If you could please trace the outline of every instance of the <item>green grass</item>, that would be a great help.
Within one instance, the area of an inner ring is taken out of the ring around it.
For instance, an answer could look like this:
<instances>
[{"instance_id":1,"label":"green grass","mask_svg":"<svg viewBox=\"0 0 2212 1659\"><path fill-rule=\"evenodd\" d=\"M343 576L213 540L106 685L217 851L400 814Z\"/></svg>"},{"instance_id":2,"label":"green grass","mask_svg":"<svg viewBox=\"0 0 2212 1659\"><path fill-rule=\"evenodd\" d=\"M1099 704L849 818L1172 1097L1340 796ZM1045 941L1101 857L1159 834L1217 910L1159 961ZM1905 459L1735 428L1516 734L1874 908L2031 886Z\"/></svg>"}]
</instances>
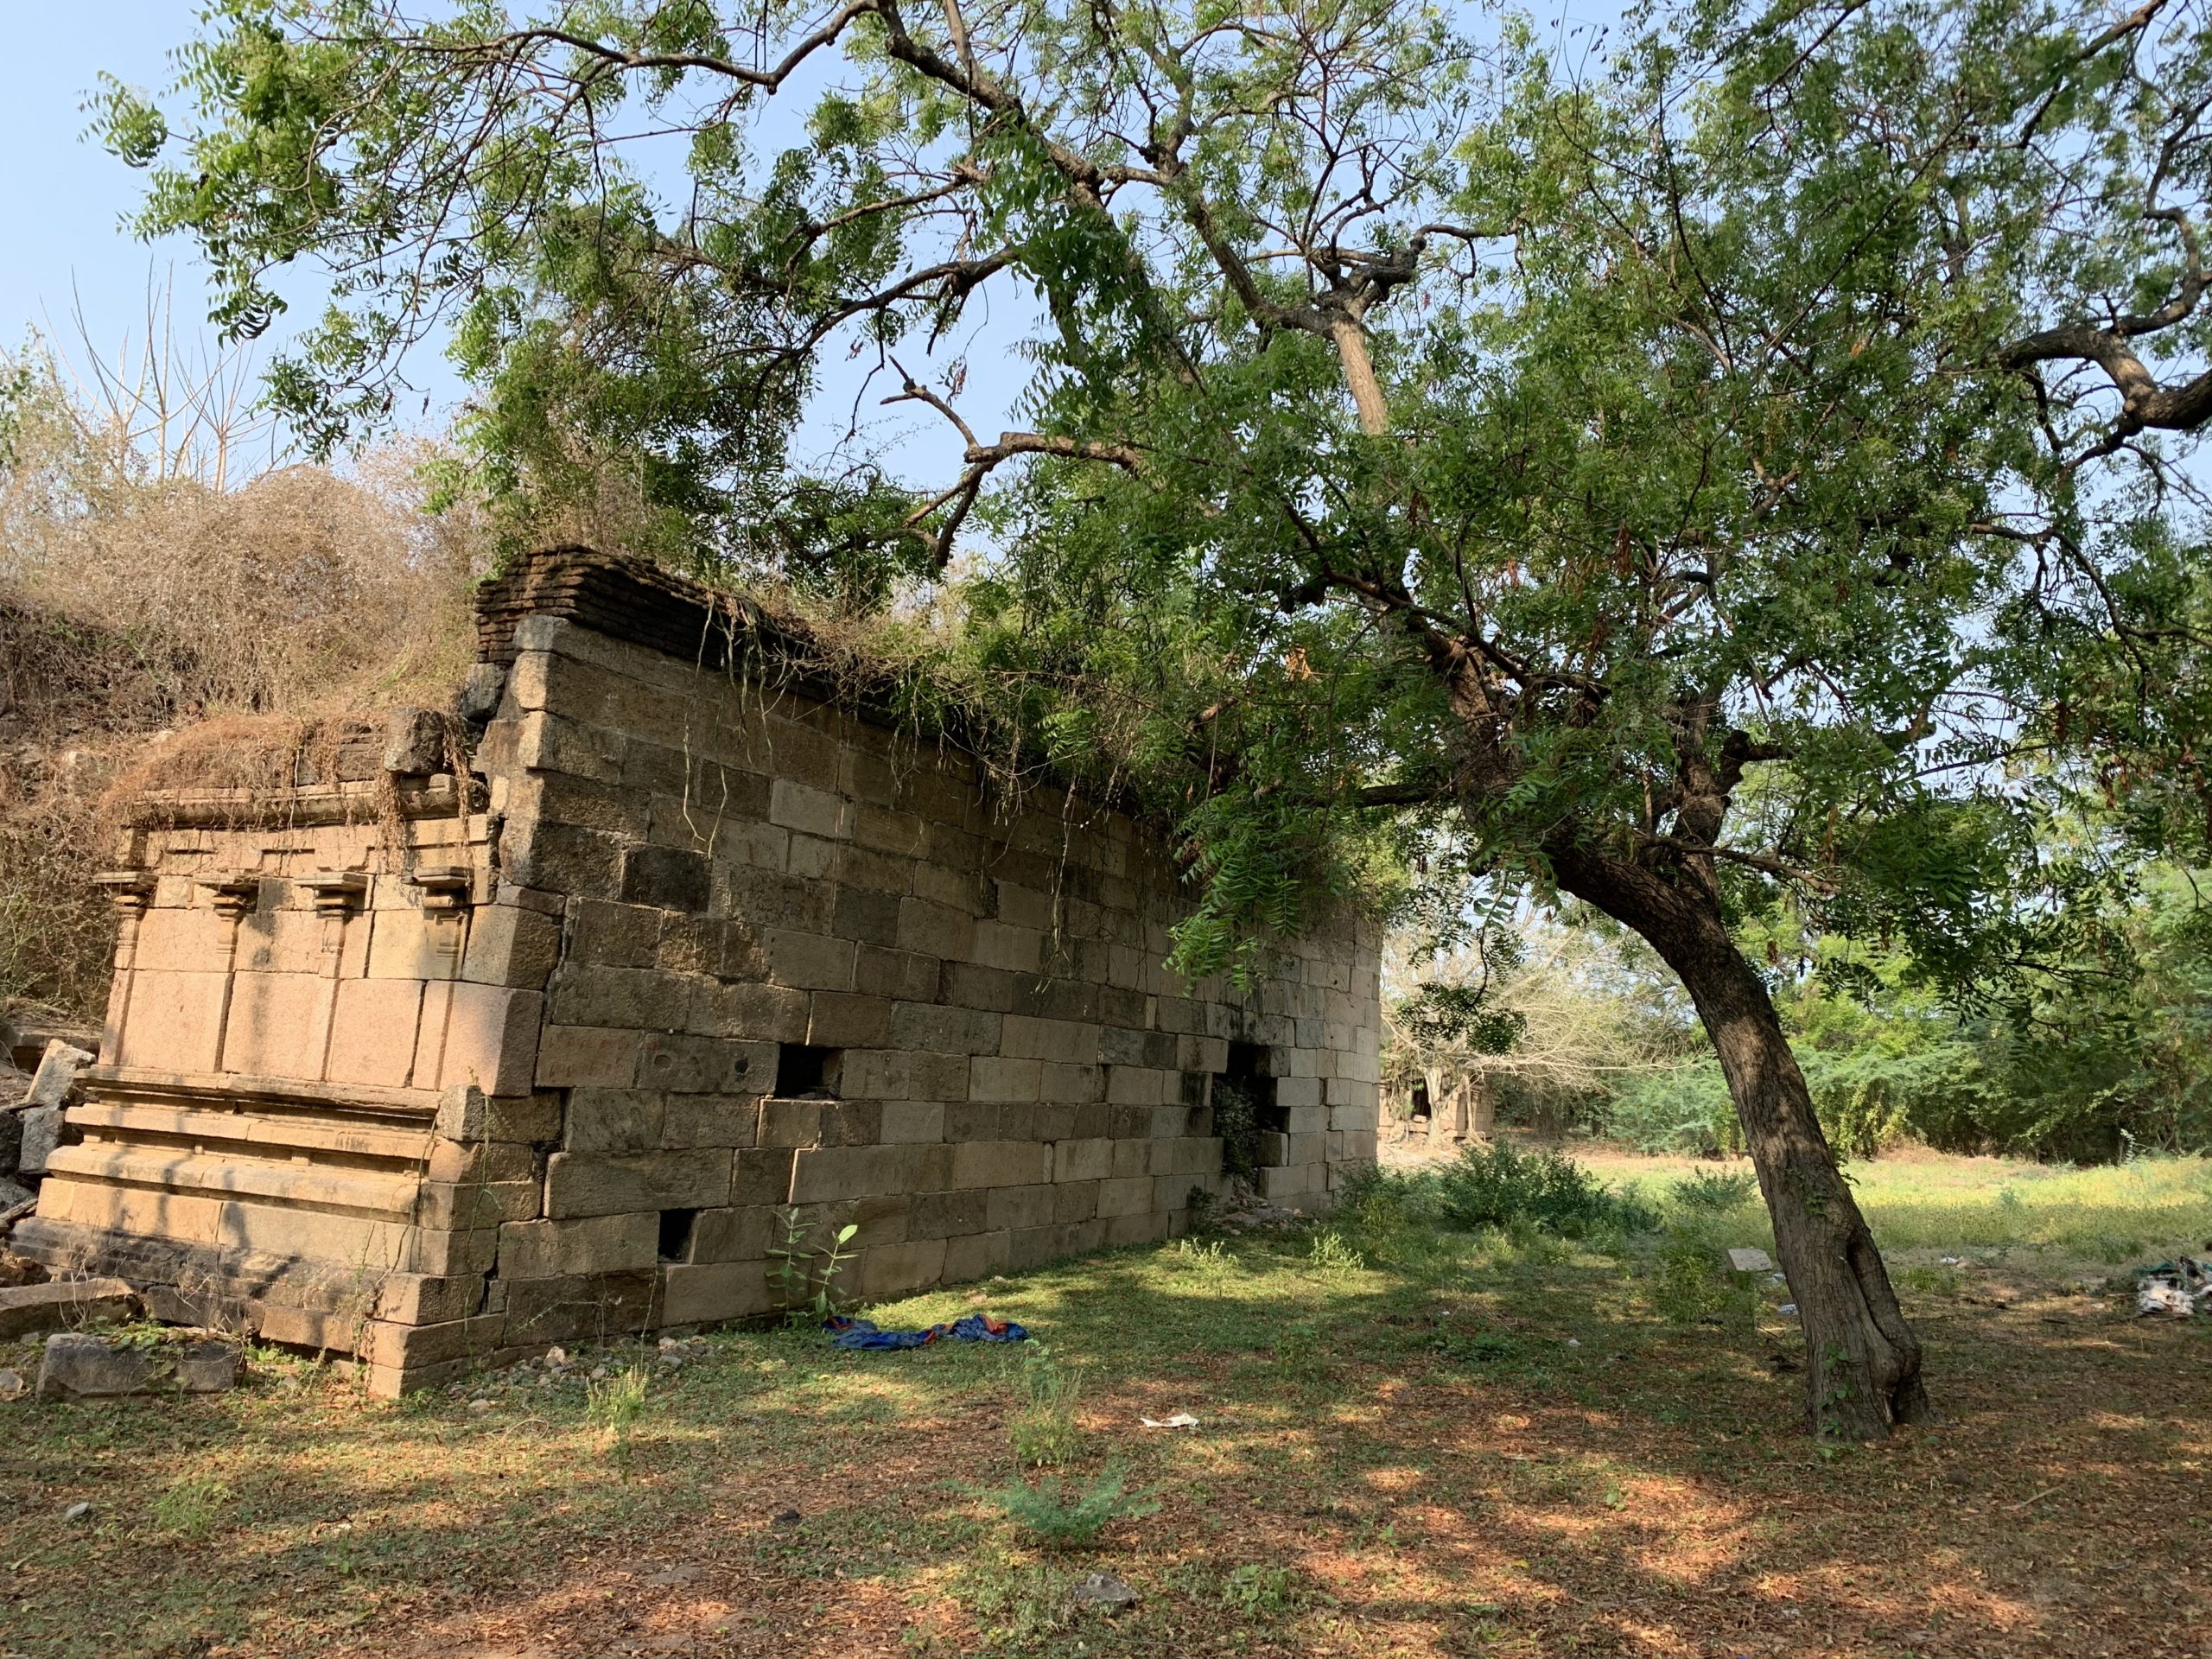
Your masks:
<instances>
[{"instance_id":1,"label":"green grass","mask_svg":"<svg viewBox=\"0 0 2212 1659\"><path fill-rule=\"evenodd\" d=\"M1895 1656L2016 1645L1975 1608L2032 1607L2044 1652L2138 1634L2127 1564L2147 1535L2185 1554L2212 1548L2200 1481L2212 1458L2212 1321L2146 1322L2066 1282L2083 1262L2107 1273L2212 1237L2212 1166L2168 1160L2096 1172L1910 1156L1852 1166L1923 1336L1945 1428L1872 1456L1816 1457L1801 1432L1801 1378L1777 1369L1799 1341L1774 1287L1725 1274L1717 1247L1769 1239L1757 1206L1673 1205L1661 1235L1565 1240L1526 1227L1439 1234L1382 1209L1295 1230L1123 1250L870 1310L885 1325L925 1325L988 1305L1039 1333L1051 1352L949 1344L904 1353L848 1353L804 1331L712 1333L665 1366L649 1344L608 1344L556 1382L528 1367L387 1404L308 1362L257 1350L252 1386L228 1395L79 1406L0 1405L0 1560L9 1592L0 1656L389 1653L396 1630L425 1649L513 1645L492 1618L560 1630L559 1654L645 1652L648 1635L682 1633L698 1654L817 1651L831 1620L849 1650L1014 1654L1548 1654L1605 1644L1620 1619L1655 1631L1649 1650L1700 1651L1786 1580L1837 1650ZM1140 1503L1104 1504L1087 1544L1000 1502L1016 1481L1072 1510L1118 1478ZM1594 1156L1592 1168L1663 1207L1669 1185L1709 1165ZM1114 1621L1069 1608L1069 1587L1096 1569L1134 1584L1143 1603ZM1991 1260L2053 1292L2011 1309L1966 1299ZM1899 1643L1964 1583L1952 1646ZM1202 1420L1195 1432L1138 1427L1180 1409ZM651 1575L673 1564L696 1577L659 1591Z\"/></svg>"},{"instance_id":2,"label":"green grass","mask_svg":"<svg viewBox=\"0 0 2212 1659\"><path fill-rule=\"evenodd\" d=\"M1907 1151L1846 1166L1855 1194L1883 1249L1908 1265L1925 1255L2002 1253L2011 1264L2061 1278L2204 1248L2212 1236L2212 1160L2198 1157L2144 1157L2125 1165L2082 1167ZM1644 1158L1596 1148L1577 1155L1596 1173L1660 1202L1674 1182L1701 1174L1749 1170L1748 1162ZM1701 1211L1689 1218L1713 1237L1771 1248L1771 1232L1756 1196L1733 1209Z\"/></svg>"}]
</instances>

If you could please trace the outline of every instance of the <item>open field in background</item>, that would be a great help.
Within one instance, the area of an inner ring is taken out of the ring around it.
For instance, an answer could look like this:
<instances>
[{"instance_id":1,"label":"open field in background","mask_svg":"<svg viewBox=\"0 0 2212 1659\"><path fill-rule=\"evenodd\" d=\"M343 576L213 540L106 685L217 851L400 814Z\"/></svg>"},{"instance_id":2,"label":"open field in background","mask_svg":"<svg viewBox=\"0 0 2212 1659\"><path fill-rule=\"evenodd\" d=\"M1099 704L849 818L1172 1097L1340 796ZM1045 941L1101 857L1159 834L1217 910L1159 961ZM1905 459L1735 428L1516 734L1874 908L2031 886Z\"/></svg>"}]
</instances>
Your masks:
<instances>
[{"instance_id":1,"label":"open field in background","mask_svg":"<svg viewBox=\"0 0 2212 1659\"><path fill-rule=\"evenodd\" d=\"M1660 1235L1579 1244L1527 1235L1425 1239L1344 1219L1316 1228L1122 1252L870 1311L885 1324L922 1323L987 1306L1029 1324L1078 1388L1041 1440L1022 1347L841 1354L810 1332L713 1333L664 1360L630 1344L577 1353L565 1377L531 1366L393 1405L369 1402L325 1368L259 1355L253 1387L226 1397L68 1408L0 1404L0 1651L25 1656L346 1654L531 1659L623 1655L2202 1655L2212 1618L2201 1561L2212 1544L2212 1320L2139 1320L2118 1286L2126 1266L2212 1238L2212 1166L2179 1160L2075 1173L1986 1160L1906 1157L1853 1166L1861 1198L1897 1259L1946 1423L1874 1449L1821 1452L1802 1434L1796 1334L1775 1287L1711 1274L1708 1242L1764 1242L1758 1210L1670 1207ZM1014 1430L1032 1449L1053 1443L1078 1484L1116 1467L1157 1506L1068 1551L1045 1550L988 1496L1015 1472ZM649 1376L625 1441L584 1379L642 1357ZM1144 1598L1120 1618L1067 1610L1068 1588L1101 1569ZM1604 1176L1659 1192L1703 1166L1592 1154ZM1136 1426L1181 1409L1202 1420L1192 1432Z\"/></svg>"}]
</instances>

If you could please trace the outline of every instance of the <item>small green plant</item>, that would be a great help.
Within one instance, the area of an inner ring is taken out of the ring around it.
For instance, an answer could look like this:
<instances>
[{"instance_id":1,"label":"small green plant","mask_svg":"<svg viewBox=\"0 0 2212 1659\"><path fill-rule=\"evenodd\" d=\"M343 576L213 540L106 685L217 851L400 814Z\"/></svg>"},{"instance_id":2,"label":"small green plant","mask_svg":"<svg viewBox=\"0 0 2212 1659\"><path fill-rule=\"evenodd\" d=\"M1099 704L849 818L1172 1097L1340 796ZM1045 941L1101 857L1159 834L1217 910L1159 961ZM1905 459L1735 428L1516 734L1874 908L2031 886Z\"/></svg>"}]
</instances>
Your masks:
<instances>
[{"instance_id":1,"label":"small green plant","mask_svg":"<svg viewBox=\"0 0 2212 1659\"><path fill-rule=\"evenodd\" d=\"M1221 1605L1247 1618L1276 1617L1294 1611L1306 1599L1296 1570L1289 1567L1249 1564L1233 1568L1224 1581L1220 1598Z\"/></svg>"},{"instance_id":2,"label":"small green plant","mask_svg":"<svg viewBox=\"0 0 2212 1659\"><path fill-rule=\"evenodd\" d=\"M1122 1471L1110 1468L1078 1489L1054 1476L1033 1486L1018 1477L990 1496L1001 1510L1048 1549L1065 1549L1089 1542L1116 1519L1136 1518L1156 1512L1160 1505L1146 1493L1129 1493Z\"/></svg>"},{"instance_id":3,"label":"small green plant","mask_svg":"<svg viewBox=\"0 0 2212 1659\"><path fill-rule=\"evenodd\" d=\"M1673 1183L1669 1191L1669 1200L1677 1207L1688 1211L1718 1214L1730 1211L1749 1203L1758 1196L1757 1179L1750 1173L1702 1171Z\"/></svg>"},{"instance_id":4,"label":"small green plant","mask_svg":"<svg viewBox=\"0 0 2212 1659\"><path fill-rule=\"evenodd\" d=\"M1179 1268L1209 1274L1240 1266L1240 1258L1219 1238L1200 1241L1186 1236L1178 1240L1171 1255L1173 1264Z\"/></svg>"},{"instance_id":5,"label":"small green plant","mask_svg":"<svg viewBox=\"0 0 2212 1659\"><path fill-rule=\"evenodd\" d=\"M1693 1230L1675 1230L1661 1250L1652 1290L1653 1304L1662 1318L1675 1325L1714 1324L1731 1330L1749 1330L1757 1319L1758 1297L1755 1275L1725 1273L1719 1268L1713 1248Z\"/></svg>"},{"instance_id":6,"label":"small green plant","mask_svg":"<svg viewBox=\"0 0 2212 1659\"><path fill-rule=\"evenodd\" d=\"M1367 1264L1363 1256L1349 1244L1337 1230L1331 1229L1318 1233L1313 1240L1309 1252L1309 1263L1314 1270L1330 1278L1341 1279L1364 1269Z\"/></svg>"},{"instance_id":7,"label":"small green plant","mask_svg":"<svg viewBox=\"0 0 2212 1659\"><path fill-rule=\"evenodd\" d=\"M588 1382L586 1391L586 1418L599 1432L602 1443L626 1478L630 1466L632 1440L636 1427L647 1413L651 1374L641 1362L618 1374Z\"/></svg>"},{"instance_id":8,"label":"small green plant","mask_svg":"<svg viewBox=\"0 0 2212 1659\"><path fill-rule=\"evenodd\" d=\"M846 1248L858 1233L857 1224L849 1223L837 1230L825 1249L814 1250L808 1243L812 1226L795 1207L783 1213L783 1237L767 1251L777 1263L768 1275L791 1324L820 1323L837 1312L836 1282L845 1266L859 1253Z\"/></svg>"},{"instance_id":9,"label":"small green plant","mask_svg":"<svg viewBox=\"0 0 2212 1659\"><path fill-rule=\"evenodd\" d=\"M156 1497L150 1507L150 1516L156 1529L168 1538L187 1541L200 1540L213 1531L221 1510L232 1498L232 1488L214 1476L187 1476L175 1480Z\"/></svg>"},{"instance_id":10,"label":"small green plant","mask_svg":"<svg viewBox=\"0 0 2212 1659\"><path fill-rule=\"evenodd\" d=\"M1307 1385L1323 1380L1330 1370L1322 1346L1319 1330L1313 1324L1300 1322L1285 1327L1273 1344L1272 1366L1276 1374L1287 1382Z\"/></svg>"},{"instance_id":11,"label":"small green plant","mask_svg":"<svg viewBox=\"0 0 2212 1659\"><path fill-rule=\"evenodd\" d=\"M1026 1344L1019 1374L1021 1402L1008 1427L1015 1458L1023 1467L1042 1467L1065 1465L1080 1452L1083 1437L1074 1413L1081 1385L1080 1373L1060 1365L1045 1343L1034 1341Z\"/></svg>"},{"instance_id":12,"label":"small green plant","mask_svg":"<svg viewBox=\"0 0 2212 1659\"><path fill-rule=\"evenodd\" d=\"M987 1553L982 1559L972 1560L956 1581L956 1593L974 1621L985 1648L1024 1649L1068 1624L1071 1612L1070 1591L1076 1577L1070 1570L1045 1560L1015 1567Z\"/></svg>"}]
</instances>

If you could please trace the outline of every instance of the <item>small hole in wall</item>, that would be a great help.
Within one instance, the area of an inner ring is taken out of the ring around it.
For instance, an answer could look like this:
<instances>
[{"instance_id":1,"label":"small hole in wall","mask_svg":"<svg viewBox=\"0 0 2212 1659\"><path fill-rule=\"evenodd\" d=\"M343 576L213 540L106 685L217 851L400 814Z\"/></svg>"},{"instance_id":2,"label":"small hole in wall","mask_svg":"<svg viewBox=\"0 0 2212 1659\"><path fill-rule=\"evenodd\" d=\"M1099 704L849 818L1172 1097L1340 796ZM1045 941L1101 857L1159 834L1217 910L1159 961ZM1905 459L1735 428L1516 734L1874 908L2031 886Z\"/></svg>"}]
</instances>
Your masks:
<instances>
[{"instance_id":1,"label":"small hole in wall","mask_svg":"<svg viewBox=\"0 0 2212 1659\"><path fill-rule=\"evenodd\" d=\"M659 1211L658 1245L658 1255L663 1262L679 1262L684 1261L689 1255L694 1227L698 1213L696 1209L674 1209Z\"/></svg>"},{"instance_id":2,"label":"small hole in wall","mask_svg":"<svg viewBox=\"0 0 2212 1659\"><path fill-rule=\"evenodd\" d=\"M836 1097L841 1052L834 1048L796 1043L779 1044L774 1095L778 1098Z\"/></svg>"}]
</instances>

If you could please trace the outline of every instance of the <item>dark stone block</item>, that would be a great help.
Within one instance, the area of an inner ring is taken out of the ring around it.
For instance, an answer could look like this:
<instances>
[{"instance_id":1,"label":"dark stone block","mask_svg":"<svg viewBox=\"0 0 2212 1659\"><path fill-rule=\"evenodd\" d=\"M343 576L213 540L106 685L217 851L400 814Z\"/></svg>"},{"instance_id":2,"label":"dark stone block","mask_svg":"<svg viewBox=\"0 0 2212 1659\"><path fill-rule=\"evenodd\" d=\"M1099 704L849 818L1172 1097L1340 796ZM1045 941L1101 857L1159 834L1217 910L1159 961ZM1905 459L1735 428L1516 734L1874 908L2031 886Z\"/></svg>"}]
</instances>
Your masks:
<instances>
[{"instance_id":1,"label":"dark stone block","mask_svg":"<svg viewBox=\"0 0 2212 1659\"><path fill-rule=\"evenodd\" d=\"M705 855L696 851L655 846L636 846L623 853L620 897L626 902L686 912L698 912L708 908L711 883L710 863Z\"/></svg>"}]
</instances>

